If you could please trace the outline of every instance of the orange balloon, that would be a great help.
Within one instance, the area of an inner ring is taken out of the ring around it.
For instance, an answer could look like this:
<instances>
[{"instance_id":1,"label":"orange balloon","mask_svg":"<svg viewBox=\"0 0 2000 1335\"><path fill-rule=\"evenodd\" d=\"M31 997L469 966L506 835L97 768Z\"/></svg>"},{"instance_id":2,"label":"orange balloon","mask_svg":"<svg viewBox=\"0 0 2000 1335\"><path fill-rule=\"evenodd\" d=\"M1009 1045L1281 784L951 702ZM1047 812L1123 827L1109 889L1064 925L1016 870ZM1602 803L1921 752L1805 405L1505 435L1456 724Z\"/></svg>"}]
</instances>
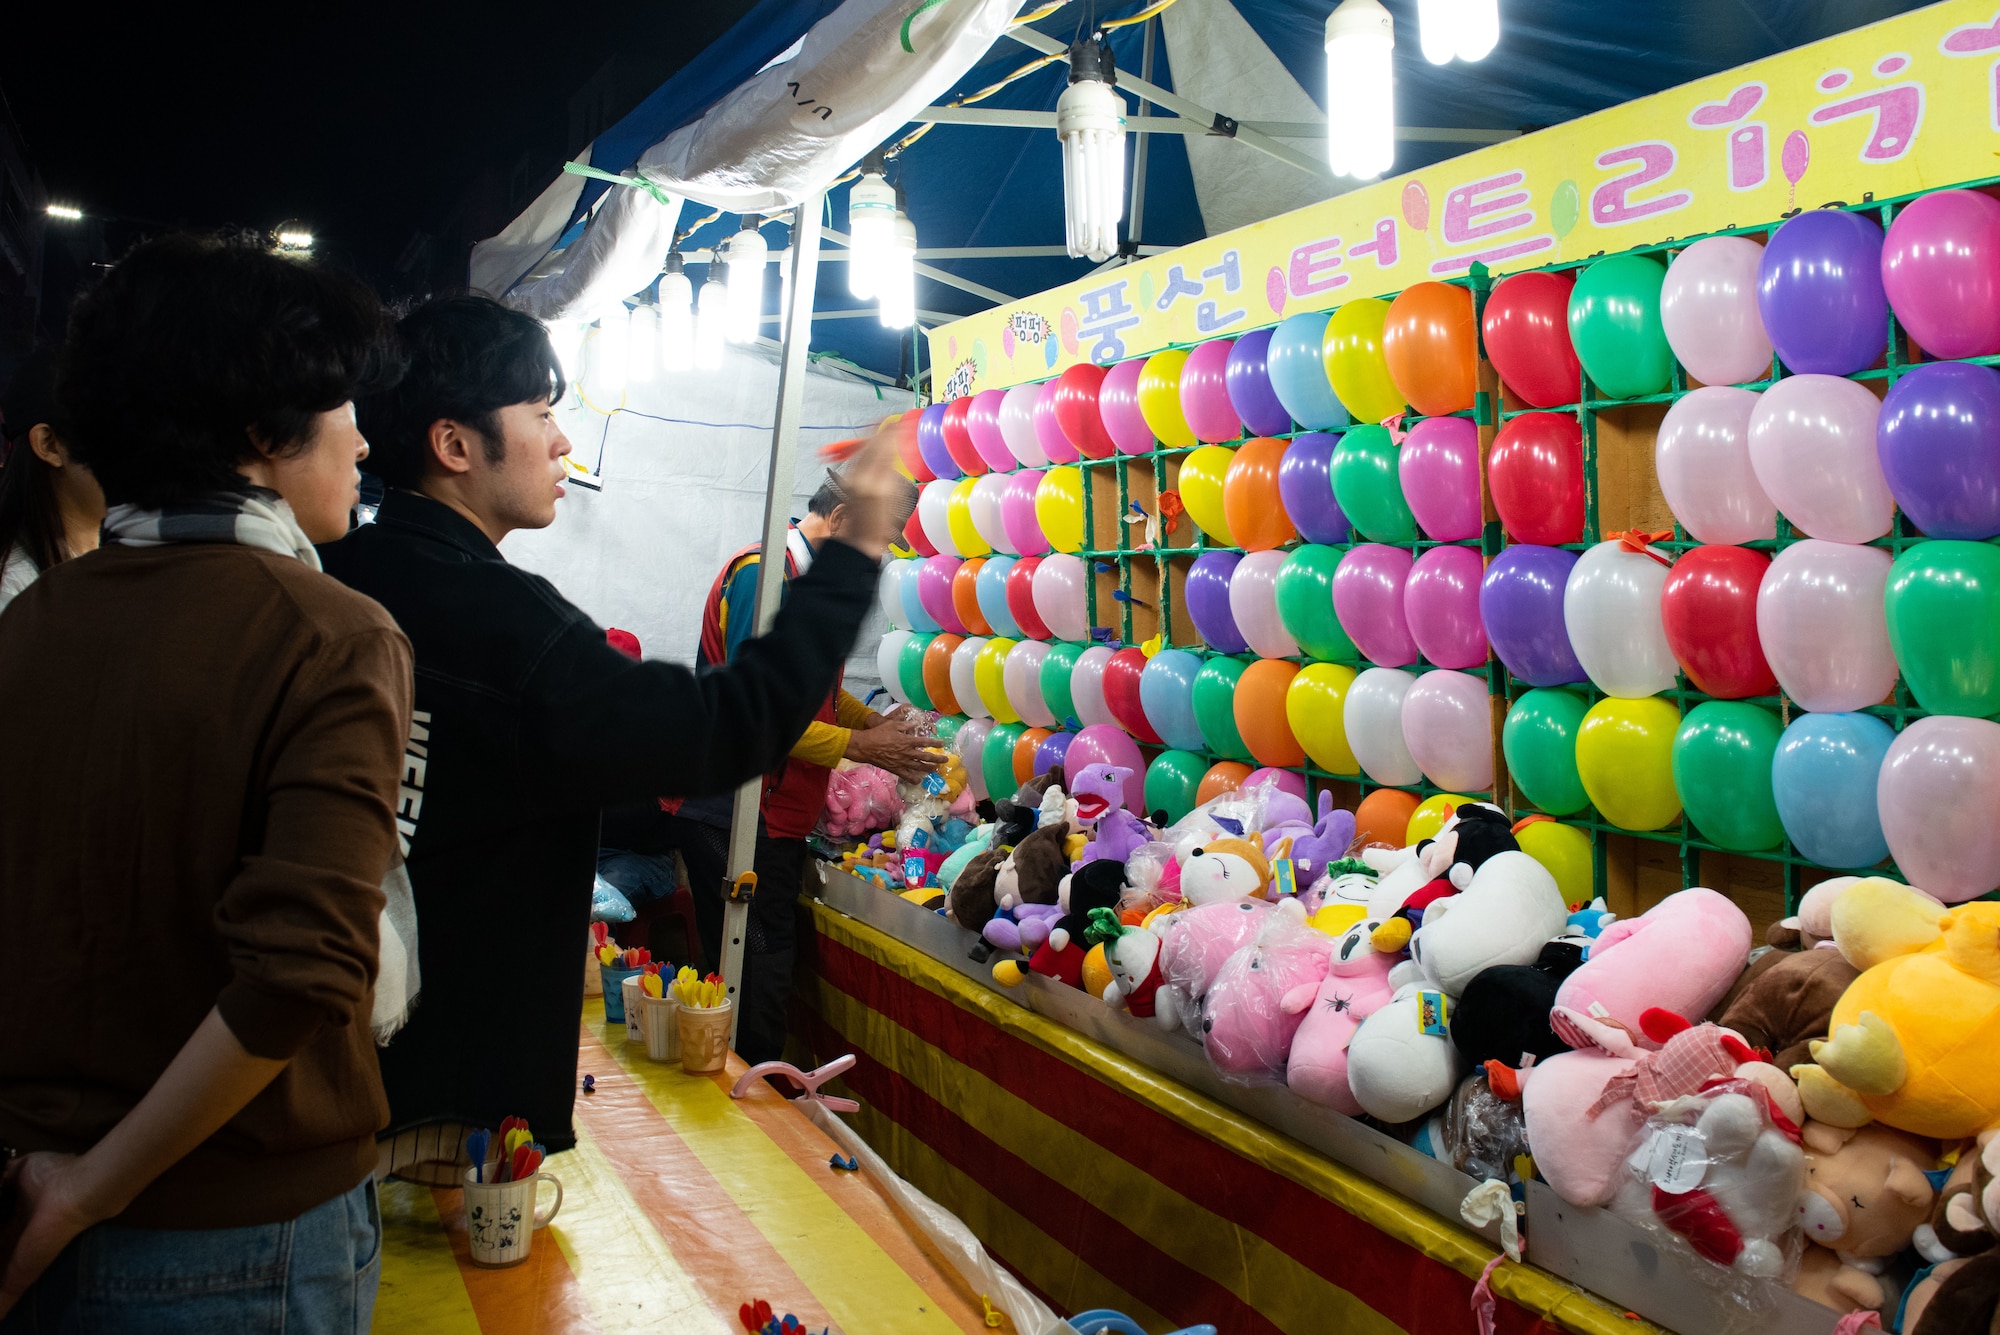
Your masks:
<instances>
[{"instance_id":1,"label":"orange balloon","mask_svg":"<svg viewBox=\"0 0 2000 1335\"><path fill-rule=\"evenodd\" d=\"M1228 527L1237 544L1249 551L1272 550L1294 540L1298 533L1283 504L1279 488L1279 469L1289 442L1257 437L1237 447L1226 471L1223 489L1223 508Z\"/></svg>"},{"instance_id":2,"label":"orange balloon","mask_svg":"<svg viewBox=\"0 0 2000 1335\"><path fill-rule=\"evenodd\" d=\"M1049 728L1033 727L1025 730L1015 745L1012 756L1013 770L1017 784L1025 784L1033 777L1037 751L1042 742L1046 741L1053 733Z\"/></svg>"},{"instance_id":3,"label":"orange balloon","mask_svg":"<svg viewBox=\"0 0 2000 1335\"><path fill-rule=\"evenodd\" d=\"M1260 659L1246 668L1237 681L1233 697L1234 719L1239 734L1253 756L1264 766L1290 769L1304 764L1305 754L1290 725L1284 704L1288 689L1300 666L1282 659Z\"/></svg>"},{"instance_id":4,"label":"orange balloon","mask_svg":"<svg viewBox=\"0 0 2000 1335\"><path fill-rule=\"evenodd\" d=\"M976 589L977 576L988 558L976 557L963 561L953 576L951 590L953 607L960 620L971 634L985 636L993 635L993 629L980 610Z\"/></svg>"},{"instance_id":5,"label":"orange balloon","mask_svg":"<svg viewBox=\"0 0 2000 1335\"><path fill-rule=\"evenodd\" d=\"M1227 793L1237 791L1243 782L1253 771L1249 765L1232 761L1223 761L1215 764L1204 774L1198 785L1195 805L1201 805Z\"/></svg>"},{"instance_id":6,"label":"orange balloon","mask_svg":"<svg viewBox=\"0 0 2000 1335\"><path fill-rule=\"evenodd\" d=\"M952 689L950 671L953 651L962 643L964 637L946 632L936 635L924 651L922 663L922 675L925 690L937 711L943 714L958 714L964 712L959 707Z\"/></svg>"},{"instance_id":7,"label":"orange balloon","mask_svg":"<svg viewBox=\"0 0 2000 1335\"><path fill-rule=\"evenodd\" d=\"M1357 844L1362 847L1379 845L1394 848L1404 848L1408 823L1422 800L1417 795L1400 790L1384 788L1365 796L1355 810Z\"/></svg>"},{"instance_id":8,"label":"orange balloon","mask_svg":"<svg viewBox=\"0 0 2000 1335\"><path fill-rule=\"evenodd\" d=\"M1477 330L1472 295L1467 289L1439 282L1423 282L1406 289L1389 307L1383 334L1383 353L1393 383L1417 412L1426 415L1443 415L1471 409L1475 402L1477 371Z\"/></svg>"}]
</instances>

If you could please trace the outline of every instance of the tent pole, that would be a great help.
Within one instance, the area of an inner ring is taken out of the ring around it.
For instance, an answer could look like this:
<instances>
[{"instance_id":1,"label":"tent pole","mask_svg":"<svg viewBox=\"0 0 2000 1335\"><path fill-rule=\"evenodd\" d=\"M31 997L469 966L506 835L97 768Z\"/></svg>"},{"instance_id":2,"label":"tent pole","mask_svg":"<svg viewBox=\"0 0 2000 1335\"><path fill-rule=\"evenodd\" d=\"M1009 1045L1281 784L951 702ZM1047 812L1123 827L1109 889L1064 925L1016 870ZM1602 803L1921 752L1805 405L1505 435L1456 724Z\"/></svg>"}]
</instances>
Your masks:
<instances>
[{"instance_id":1,"label":"tent pole","mask_svg":"<svg viewBox=\"0 0 2000 1335\"><path fill-rule=\"evenodd\" d=\"M1143 233L1148 155L1150 135L1139 133L1133 156L1133 171L1128 212L1127 240L1136 245ZM1159 22L1157 15L1144 24L1141 66L1141 79L1150 83L1153 76L1155 37ZM1136 108L1136 119L1149 119L1150 103L1142 96Z\"/></svg>"},{"instance_id":2,"label":"tent pole","mask_svg":"<svg viewBox=\"0 0 2000 1335\"><path fill-rule=\"evenodd\" d=\"M777 409L773 428L763 530L764 559L760 563L753 617L754 634L765 634L774 622L781 598L793 483L797 468L798 440L809 361L808 352L820 244L823 192L816 192L801 201L792 218L792 267L784 316ZM728 997L738 1002L731 1012L730 1042L733 1050L742 1012L740 996L751 895L756 891L755 863L762 782L761 775L745 783L735 794L728 846L728 881L722 889L725 896L722 969Z\"/></svg>"}]
</instances>

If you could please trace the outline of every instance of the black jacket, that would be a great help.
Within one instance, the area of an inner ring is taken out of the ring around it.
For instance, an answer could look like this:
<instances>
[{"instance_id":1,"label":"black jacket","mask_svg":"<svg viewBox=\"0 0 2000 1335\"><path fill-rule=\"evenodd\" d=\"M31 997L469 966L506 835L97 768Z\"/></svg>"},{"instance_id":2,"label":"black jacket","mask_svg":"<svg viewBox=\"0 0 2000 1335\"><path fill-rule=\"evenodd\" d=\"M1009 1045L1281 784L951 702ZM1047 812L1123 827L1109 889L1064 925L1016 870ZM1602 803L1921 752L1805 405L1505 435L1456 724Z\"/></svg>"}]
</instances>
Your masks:
<instances>
[{"instance_id":1,"label":"black jacket","mask_svg":"<svg viewBox=\"0 0 2000 1335\"><path fill-rule=\"evenodd\" d=\"M785 603L771 634L749 643L727 668L699 673L662 661L634 662L608 645L602 630L544 579L509 565L477 527L444 504L416 493L391 490L375 522L320 550L326 572L385 606L414 646L416 723L397 810L418 911L422 994L411 1021L379 1055L394 1131L448 1119L489 1126L519 1114L551 1151L572 1147L582 976L601 807L653 795L703 795L729 790L781 763L831 688L873 598L878 567L850 546L831 542Z\"/></svg>"}]
</instances>

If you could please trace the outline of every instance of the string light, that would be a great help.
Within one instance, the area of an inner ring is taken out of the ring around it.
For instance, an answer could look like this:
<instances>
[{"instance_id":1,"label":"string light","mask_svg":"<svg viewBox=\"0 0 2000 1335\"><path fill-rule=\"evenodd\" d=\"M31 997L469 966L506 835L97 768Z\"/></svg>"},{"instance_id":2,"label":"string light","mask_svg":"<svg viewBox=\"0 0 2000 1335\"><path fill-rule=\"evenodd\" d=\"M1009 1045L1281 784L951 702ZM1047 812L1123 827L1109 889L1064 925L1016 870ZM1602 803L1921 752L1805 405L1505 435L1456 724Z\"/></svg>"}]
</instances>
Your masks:
<instances>
[{"instance_id":1,"label":"string light","mask_svg":"<svg viewBox=\"0 0 2000 1335\"><path fill-rule=\"evenodd\" d=\"M1103 261L1118 251L1118 226L1124 211L1125 105L1114 89L1116 73L1110 46L1092 37L1070 47L1070 83L1056 103L1057 130L1063 153L1067 251L1071 256Z\"/></svg>"},{"instance_id":2,"label":"string light","mask_svg":"<svg viewBox=\"0 0 2000 1335\"><path fill-rule=\"evenodd\" d=\"M1379 176L1390 168L1394 159L1393 19L1378 0L1342 0L1325 23L1325 46L1328 69L1328 148L1330 165L1337 174L1365 179Z\"/></svg>"},{"instance_id":3,"label":"string light","mask_svg":"<svg viewBox=\"0 0 2000 1335\"><path fill-rule=\"evenodd\" d=\"M691 282L685 274L683 256L676 250L668 254L665 271L658 285L661 365L668 374L679 374L693 369L695 357L695 337L694 292Z\"/></svg>"},{"instance_id":4,"label":"string light","mask_svg":"<svg viewBox=\"0 0 2000 1335\"><path fill-rule=\"evenodd\" d=\"M755 342L762 314L765 271L768 266L769 248L758 229L759 218L746 214L741 230L730 238L726 257L727 283L727 314L725 334L729 341L745 344Z\"/></svg>"},{"instance_id":5,"label":"string light","mask_svg":"<svg viewBox=\"0 0 2000 1335\"><path fill-rule=\"evenodd\" d=\"M712 277L702 285L698 298L694 352L694 362L696 370L717 370L722 366L729 307L728 286Z\"/></svg>"},{"instance_id":6,"label":"string light","mask_svg":"<svg viewBox=\"0 0 2000 1335\"><path fill-rule=\"evenodd\" d=\"M1418 0L1421 48L1426 58L1432 64L1443 65L1455 58L1468 62L1481 60L1494 49L1500 34L1498 0Z\"/></svg>"},{"instance_id":7,"label":"string light","mask_svg":"<svg viewBox=\"0 0 2000 1335\"><path fill-rule=\"evenodd\" d=\"M864 160L859 177L850 188L848 204L848 230L850 238L849 289L853 296L864 301L876 297L881 292L881 277L893 240L897 210L897 192L885 179L885 164L879 149L870 153Z\"/></svg>"},{"instance_id":8,"label":"string light","mask_svg":"<svg viewBox=\"0 0 2000 1335\"><path fill-rule=\"evenodd\" d=\"M74 206L57 203L51 203L46 206L46 216L63 221L80 221L84 215L81 209Z\"/></svg>"}]
</instances>

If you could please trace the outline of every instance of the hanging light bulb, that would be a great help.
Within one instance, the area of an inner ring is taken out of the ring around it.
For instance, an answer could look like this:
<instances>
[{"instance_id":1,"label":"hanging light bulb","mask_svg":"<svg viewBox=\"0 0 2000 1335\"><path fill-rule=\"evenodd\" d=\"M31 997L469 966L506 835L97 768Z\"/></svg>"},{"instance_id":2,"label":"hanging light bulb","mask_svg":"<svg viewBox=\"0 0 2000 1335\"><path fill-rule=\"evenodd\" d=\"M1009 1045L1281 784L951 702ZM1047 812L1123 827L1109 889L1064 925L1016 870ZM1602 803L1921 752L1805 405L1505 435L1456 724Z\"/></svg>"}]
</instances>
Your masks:
<instances>
[{"instance_id":1,"label":"hanging light bulb","mask_svg":"<svg viewBox=\"0 0 2000 1335\"><path fill-rule=\"evenodd\" d=\"M1125 110L1123 100L1114 90L1116 72L1110 47L1093 37L1072 46L1069 53L1070 83L1056 103L1057 131L1062 146L1068 254L1102 261L1116 253L1124 203Z\"/></svg>"},{"instance_id":2,"label":"hanging light bulb","mask_svg":"<svg viewBox=\"0 0 2000 1335\"><path fill-rule=\"evenodd\" d=\"M628 353L628 373L630 380L637 382L651 382L659 370L659 349L661 321L659 308L652 302L642 300L631 313Z\"/></svg>"},{"instance_id":3,"label":"hanging light bulb","mask_svg":"<svg viewBox=\"0 0 2000 1335\"><path fill-rule=\"evenodd\" d=\"M699 294L694 343L694 365L697 370L716 370L722 366L729 310L729 290L723 282L712 278L704 282Z\"/></svg>"},{"instance_id":4,"label":"hanging light bulb","mask_svg":"<svg viewBox=\"0 0 2000 1335\"><path fill-rule=\"evenodd\" d=\"M628 310L620 300L606 308L598 322L598 334L594 344L594 356L587 373L593 390L609 399L622 399L628 379L630 362L630 319Z\"/></svg>"},{"instance_id":5,"label":"hanging light bulb","mask_svg":"<svg viewBox=\"0 0 2000 1335\"><path fill-rule=\"evenodd\" d=\"M1455 57L1468 63L1483 59L1496 46L1500 33L1498 0L1417 0L1422 52L1430 63L1444 65Z\"/></svg>"},{"instance_id":6,"label":"hanging light bulb","mask_svg":"<svg viewBox=\"0 0 2000 1335\"><path fill-rule=\"evenodd\" d=\"M769 253L768 246L758 229L760 219L753 215L745 215L741 231L730 238L726 257L728 302L727 337L733 342L750 344L757 338L763 312L764 282Z\"/></svg>"},{"instance_id":7,"label":"hanging light bulb","mask_svg":"<svg viewBox=\"0 0 2000 1335\"><path fill-rule=\"evenodd\" d=\"M1325 21L1325 42L1328 70L1328 147L1330 164L1336 173L1363 179L1377 177L1389 169L1394 161L1393 20L1379 0L1342 0Z\"/></svg>"},{"instance_id":8,"label":"hanging light bulb","mask_svg":"<svg viewBox=\"0 0 2000 1335\"><path fill-rule=\"evenodd\" d=\"M566 384L573 388L578 380L585 326L576 321L561 320L543 322Z\"/></svg>"},{"instance_id":9,"label":"hanging light bulb","mask_svg":"<svg viewBox=\"0 0 2000 1335\"><path fill-rule=\"evenodd\" d=\"M859 177L850 188L848 207L848 229L850 238L849 289L854 298L869 300L880 292L880 275L892 238L897 207L897 191L885 180L885 162L878 148L864 158Z\"/></svg>"},{"instance_id":10,"label":"hanging light bulb","mask_svg":"<svg viewBox=\"0 0 2000 1335\"><path fill-rule=\"evenodd\" d=\"M917 234L913 223L900 208L894 213L891 238L879 272L880 323L887 328L907 328L915 321L915 254L917 247Z\"/></svg>"},{"instance_id":11,"label":"hanging light bulb","mask_svg":"<svg viewBox=\"0 0 2000 1335\"><path fill-rule=\"evenodd\" d=\"M694 290L685 272L682 255L676 250L670 252L658 288L658 307L660 323L660 359L663 369L670 374L683 373L693 368L695 343Z\"/></svg>"}]
</instances>

